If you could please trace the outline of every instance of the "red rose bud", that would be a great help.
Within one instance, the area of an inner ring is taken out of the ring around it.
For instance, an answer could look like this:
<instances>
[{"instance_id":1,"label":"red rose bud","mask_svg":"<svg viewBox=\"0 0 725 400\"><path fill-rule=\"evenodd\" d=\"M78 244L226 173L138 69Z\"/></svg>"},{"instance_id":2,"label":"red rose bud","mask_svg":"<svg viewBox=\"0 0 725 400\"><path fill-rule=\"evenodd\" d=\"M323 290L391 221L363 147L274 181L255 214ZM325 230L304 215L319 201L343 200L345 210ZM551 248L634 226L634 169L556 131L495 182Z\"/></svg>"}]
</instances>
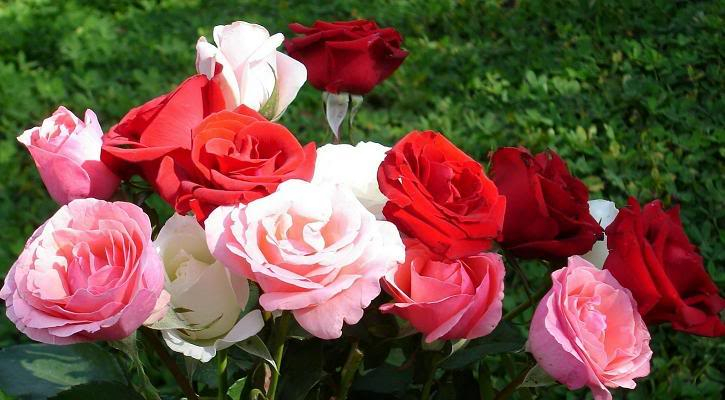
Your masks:
<instances>
[{"instance_id":1,"label":"red rose bud","mask_svg":"<svg viewBox=\"0 0 725 400\"><path fill-rule=\"evenodd\" d=\"M682 227L677 206L665 211L660 201L654 201L641 208L635 199L631 198L628 207L622 208L616 218L606 229L609 253L604 265L620 283L631 291L638 305L639 312L647 323L653 324L671 322L673 329L704 336L725 336L725 326L717 314L725 308L725 300L718 293L718 289L704 268L703 261L695 246L691 244Z\"/></svg>"},{"instance_id":2,"label":"red rose bud","mask_svg":"<svg viewBox=\"0 0 725 400\"><path fill-rule=\"evenodd\" d=\"M304 64L307 69L309 82L318 90L334 93L344 92L354 94L363 95L371 91L374 87L392 74L401 64L409 53L401 49L402 37L394 28L379 28L375 22L364 20L333 22L316 21L312 27L307 27L297 23L289 24L290 29L302 36L285 41L285 46L289 55Z\"/></svg>"},{"instance_id":3,"label":"red rose bud","mask_svg":"<svg viewBox=\"0 0 725 400\"><path fill-rule=\"evenodd\" d=\"M415 131L408 134L390 150L378 169L378 182L382 193L389 199L382 211L386 219L394 223L402 233L419 240L434 252L452 259L473 255L488 250L501 231L506 205L506 199L499 192L493 182L486 177L481 165L455 146L441 134L433 131Z\"/></svg>"},{"instance_id":4,"label":"red rose bud","mask_svg":"<svg viewBox=\"0 0 725 400\"><path fill-rule=\"evenodd\" d=\"M525 258L561 259L574 255L581 255L591 250L595 242L603 236L603 230L589 212L588 201L588 190L582 182L570 174L564 161L553 151L542 152L534 156L526 148L506 148L498 149L492 156L491 175L501 194L505 196L507 201L506 216L504 221L502 246L518 257Z\"/></svg>"}]
</instances>

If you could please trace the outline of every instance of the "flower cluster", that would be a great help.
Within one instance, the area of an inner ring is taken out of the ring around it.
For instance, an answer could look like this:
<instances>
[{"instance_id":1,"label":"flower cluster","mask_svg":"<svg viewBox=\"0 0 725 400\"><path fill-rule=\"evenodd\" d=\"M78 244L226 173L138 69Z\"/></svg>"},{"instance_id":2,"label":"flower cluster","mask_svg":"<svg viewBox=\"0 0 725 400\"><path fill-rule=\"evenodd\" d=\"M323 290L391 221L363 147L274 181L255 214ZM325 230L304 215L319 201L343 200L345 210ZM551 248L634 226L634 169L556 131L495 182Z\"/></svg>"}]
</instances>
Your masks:
<instances>
[{"instance_id":1,"label":"flower cluster","mask_svg":"<svg viewBox=\"0 0 725 400\"><path fill-rule=\"evenodd\" d=\"M641 207L634 198L621 210L606 200L590 200L587 186L570 172L565 161L551 149L535 154L523 147L502 147L491 154L489 171L437 131L411 131L389 147L378 143L328 144L303 143L279 120L308 77L312 86L327 93L327 111L337 111L332 100L366 94L393 73L407 56L400 33L370 21L318 22L309 27L294 23L289 28L301 35L286 41L281 33L271 35L263 26L242 22L213 28L213 45L203 36L197 41L196 73L173 90L131 110L104 134L92 110L87 110L83 122L63 106L41 124L17 137L29 150L49 193L62 207L33 234L5 279L1 294L10 320L31 339L51 344L122 340L144 325L159 330L169 349L203 362L290 316L312 336L328 340L342 337L345 325L356 325L366 313L393 314L422 334L426 343L488 336L502 321L506 279L517 259L543 260L552 270L530 324L527 349L545 372L572 389L588 386L596 399L609 399L611 387L635 388L634 379L648 375L652 353L647 324L670 323L675 330L706 336L725 336L725 326L719 316L725 305L700 256L683 231L677 207L666 211L658 200ZM152 228L145 200L154 191L176 212L166 222ZM140 179L148 184L137 197L124 197L138 189ZM335 133L341 119L327 115ZM283 44L289 55L276 50Z\"/></svg>"}]
</instances>

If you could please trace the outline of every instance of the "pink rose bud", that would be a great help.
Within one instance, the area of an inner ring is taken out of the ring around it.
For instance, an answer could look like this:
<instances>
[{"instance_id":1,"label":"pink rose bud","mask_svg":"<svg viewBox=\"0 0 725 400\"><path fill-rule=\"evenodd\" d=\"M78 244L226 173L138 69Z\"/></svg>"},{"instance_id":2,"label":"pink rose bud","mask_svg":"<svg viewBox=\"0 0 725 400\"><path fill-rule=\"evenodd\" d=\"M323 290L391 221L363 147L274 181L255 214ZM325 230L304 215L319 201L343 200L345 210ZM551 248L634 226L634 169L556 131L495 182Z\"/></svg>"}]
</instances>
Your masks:
<instances>
[{"instance_id":1,"label":"pink rose bud","mask_svg":"<svg viewBox=\"0 0 725 400\"><path fill-rule=\"evenodd\" d=\"M441 339L471 339L487 335L497 326L501 319L505 269L501 257L494 253L484 253L452 260L448 260L432 252L419 241L408 239L404 241L406 246L406 261L395 270L388 273L382 281L383 288L393 297L394 303L384 304L380 308L383 313L392 313L407 320L419 331L425 334L426 343Z\"/></svg>"},{"instance_id":2,"label":"pink rose bud","mask_svg":"<svg viewBox=\"0 0 725 400\"><path fill-rule=\"evenodd\" d=\"M649 346L650 335L637 309L637 305L630 292L626 289L606 270L600 270L577 255L569 258L567 266L552 273L553 286L538 305L531 324L528 347L540 366L555 379L573 390L586 386L592 390L595 400L613 399L608 388L624 387L631 389L636 385L633 379L649 375L652 352Z\"/></svg>"},{"instance_id":3,"label":"pink rose bud","mask_svg":"<svg viewBox=\"0 0 725 400\"><path fill-rule=\"evenodd\" d=\"M50 344L67 344L97 340L118 340L128 336L145 322L150 323L163 316L169 297L164 291L164 268L151 240L151 227L148 216L136 205L124 202L109 202L93 199L78 199L62 207L31 236L21 254L8 273L0 293L0 298L5 301L7 316L19 330L34 340Z\"/></svg>"},{"instance_id":4,"label":"pink rose bud","mask_svg":"<svg viewBox=\"0 0 725 400\"><path fill-rule=\"evenodd\" d=\"M112 196L119 184L119 179L100 159L103 132L93 111L87 109L84 122L80 120L71 112L61 105L49 118L44 120L41 126L26 130L17 140L24 144L31 154L43 181L51 197L62 206L75 199L92 197L105 200Z\"/></svg>"}]
</instances>

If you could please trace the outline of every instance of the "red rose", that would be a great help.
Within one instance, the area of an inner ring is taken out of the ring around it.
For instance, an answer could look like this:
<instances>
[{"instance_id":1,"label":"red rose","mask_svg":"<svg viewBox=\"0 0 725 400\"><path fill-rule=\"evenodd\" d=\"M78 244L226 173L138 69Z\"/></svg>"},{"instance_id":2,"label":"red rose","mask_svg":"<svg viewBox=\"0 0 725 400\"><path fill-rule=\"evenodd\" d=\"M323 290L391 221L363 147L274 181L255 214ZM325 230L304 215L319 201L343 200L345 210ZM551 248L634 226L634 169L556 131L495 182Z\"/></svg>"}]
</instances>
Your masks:
<instances>
[{"instance_id":1,"label":"red rose","mask_svg":"<svg viewBox=\"0 0 725 400\"><path fill-rule=\"evenodd\" d=\"M587 188L582 182L570 174L564 161L553 151L542 152L534 156L526 148L506 148L498 149L492 156L491 177L507 200L506 216L504 221L502 246L518 257L525 258L561 259L574 255L581 255L590 250L595 242L602 238L603 231L599 224L589 213Z\"/></svg>"},{"instance_id":2,"label":"red rose","mask_svg":"<svg viewBox=\"0 0 725 400\"><path fill-rule=\"evenodd\" d=\"M191 130L210 114L225 109L225 104L222 93L215 81L210 81L203 75L195 75L182 82L174 91L151 100L144 104L129 111L117 125L113 126L103 138L102 160L119 176L127 178L135 174L141 174L150 181L149 176L154 177L160 158L177 148L189 148L191 143Z\"/></svg>"},{"instance_id":3,"label":"red rose","mask_svg":"<svg viewBox=\"0 0 725 400\"><path fill-rule=\"evenodd\" d=\"M506 204L505 198L500 196L494 183L486 177L480 164L461 151L439 133L430 131L415 131L406 135L388 152L378 171L378 180L381 192L389 199L383 210L386 219L394 223L402 233L417 239L427 245L432 251L450 258L463 257L476 254L489 249L501 230Z\"/></svg>"},{"instance_id":4,"label":"red rose","mask_svg":"<svg viewBox=\"0 0 725 400\"><path fill-rule=\"evenodd\" d=\"M725 326L717 314L725 308L725 300L718 293L718 289L707 273L696 247L690 243L682 227L677 206L665 212L660 201L654 201L641 208L635 199L631 198L628 207L622 208L615 219L606 229L607 243L609 254L604 265L620 283L631 291L638 305L639 312L647 323L671 322L674 329L703 336L725 336Z\"/></svg>"},{"instance_id":5,"label":"red rose","mask_svg":"<svg viewBox=\"0 0 725 400\"><path fill-rule=\"evenodd\" d=\"M313 174L316 154L314 142L302 148L296 139L284 126L270 122L256 112L243 105L233 111L224 111L225 105L217 84L201 74L184 81L176 90L132 110L104 137L103 160L125 177L140 173L178 213L185 214L192 210L201 222L216 206L249 202L273 192L281 181L294 178L310 180Z\"/></svg>"},{"instance_id":6,"label":"red rose","mask_svg":"<svg viewBox=\"0 0 725 400\"><path fill-rule=\"evenodd\" d=\"M270 122L256 112L242 105L233 112L223 111L211 115L192 131L191 165L183 158L179 161L171 157L164 158L159 173L159 180L167 190L177 188L175 193L169 191L168 197L176 199L175 206L177 212L184 213L193 210L199 219L203 220L216 206L250 202L274 192L280 183L289 179L311 180L314 172L316 149L314 142L303 147L289 130L280 124Z\"/></svg>"},{"instance_id":7,"label":"red rose","mask_svg":"<svg viewBox=\"0 0 725 400\"><path fill-rule=\"evenodd\" d=\"M375 22L364 20L342 22L330 22L316 21L312 27L307 27L297 23L289 24L290 29L296 33L306 35L285 41L285 46L289 55L304 64L308 71L309 82L319 90L334 93L346 92L353 94L364 95L389 76L400 66L408 53L400 48L403 40L401 35L393 28L380 29Z\"/></svg>"}]
</instances>

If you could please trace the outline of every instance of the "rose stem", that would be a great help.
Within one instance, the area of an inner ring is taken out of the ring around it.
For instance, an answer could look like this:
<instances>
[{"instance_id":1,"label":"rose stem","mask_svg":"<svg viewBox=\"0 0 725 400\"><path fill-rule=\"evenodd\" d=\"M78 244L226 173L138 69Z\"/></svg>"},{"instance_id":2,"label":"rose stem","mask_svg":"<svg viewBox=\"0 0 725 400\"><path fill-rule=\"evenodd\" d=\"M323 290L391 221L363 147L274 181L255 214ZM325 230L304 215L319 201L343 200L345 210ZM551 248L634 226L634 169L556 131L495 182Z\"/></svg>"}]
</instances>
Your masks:
<instances>
[{"instance_id":1,"label":"rose stem","mask_svg":"<svg viewBox=\"0 0 725 400\"><path fill-rule=\"evenodd\" d=\"M531 300L532 296L531 288L529 282L515 256L514 256L508 251L504 253L507 261L512 267L517 275L521 280L526 294L528 299Z\"/></svg>"},{"instance_id":2,"label":"rose stem","mask_svg":"<svg viewBox=\"0 0 725 400\"><path fill-rule=\"evenodd\" d=\"M338 395L335 400L346 400L347 398L348 392L359 366L363 359L364 355L362 351L358 347L358 342L356 339L352 344L346 361L341 372L341 380Z\"/></svg>"},{"instance_id":3,"label":"rose stem","mask_svg":"<svg viewBox=\"0 0 725 400\"><path fill-rule=\"evenodd\" d=\"M491 380L490 375L490 371L484 359L479 362L478 373L478 377L480 397L481 400L493 400L494 396L494 391Z\"/></svg>"},{"instance_id":4,"label":"rose stem","mask_svg":"<svg viewBox=\"0 0 725 400\"><path fill-rule=\"evenodd\" d=\"M226 370L228 361L227 354L227 350L225 349L219 351L216 356L218 363L218 400L226 400L226 393L228 384L227 379L227 372Z\"/></svg>"},{"instance_id":5,"label":"rose stem","mask_svg":"<svg viewBox=\"0 0 725 400\"><path fill-rule=\"evenodd\" d=\"M277 369L272 371L271 381L267 393L267 400L274 400L279 379L280 372L282 367L282 360L290 322L291 315L288 311L284 311L277 321L275 322L273 338L273 355Z\"/></svg>"},{"instance_id":6,"label":"rose stem","mask_svg":"<svg viewBox=\"0 0 725 400\"><path fill-rule=\"evenodd\" d=\"M147 343L151 346L167 368L171 373L179 386L185 394L189 400L199 400L199 398L188 380L179 368L174 360L164 348L161 342L153 330L144 327L140 330Z\"/></svg>"},{"instance_id":7,"label":"rose stem","mask_svg":"<svg viewBox=\"0 0 725 400\"><path fill-rule=\"evenodd\" d=\"M538 289L536 293L533 294L530 299L523 303L517 306L503 317L503 319L509 321L513 319L525 311L540 300L548 291L550 289L546 284Z\"/></svg>"},{"instance_id":8,"label":"rose stem","mask_svg":"<svg viewBox=\"0 0 725 400\"><path fill-rule=\"evenodd\" d=\"M421 400L428 400L430 397L432 387L439 362L443 356L440 352L435 352L432 357L431 361L431 365L427 379L423 387L421 396Z\"/></svg>"},{"instance_id":9,"label":"rose stem","mask_svg":"<svg viewBox=\"0 0 725 400\"><path fill-rule=\"evenodd\" d=\"M504 400L508 398L524 381L528 373L533 367L535 365L529 365L529 366L522 371L522 372L496 395L495 400Z\"/></svg>"}]
</instances>

